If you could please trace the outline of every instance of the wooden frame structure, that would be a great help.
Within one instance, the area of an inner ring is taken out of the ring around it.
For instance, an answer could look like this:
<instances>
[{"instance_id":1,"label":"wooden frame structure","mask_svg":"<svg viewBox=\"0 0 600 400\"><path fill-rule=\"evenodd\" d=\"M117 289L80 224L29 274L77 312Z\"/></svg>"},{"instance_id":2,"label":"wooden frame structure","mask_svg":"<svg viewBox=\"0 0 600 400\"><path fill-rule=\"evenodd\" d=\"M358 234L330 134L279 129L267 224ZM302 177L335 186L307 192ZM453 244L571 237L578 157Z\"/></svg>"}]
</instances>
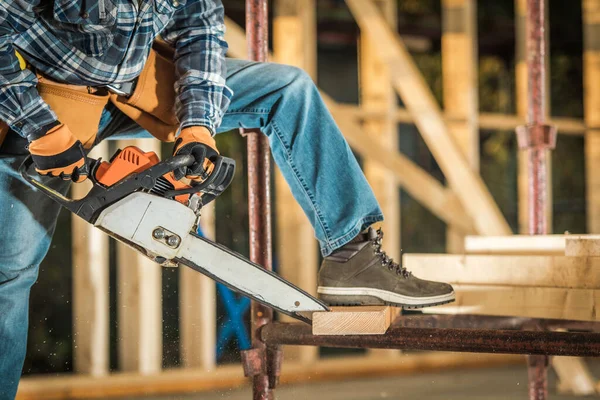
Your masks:
<instances>
[{"instance_id":1,"label":"wooden frame structure","mask_svg":"<svg viewBox=\"0 0 600 400\"><path fill-rule=\"evenodd\" d=\"M469 233L488 237L468 238L464 243L469 253L469 242L487 240L497 243L515 240L504 235L512 233L477 173L478 129L512 129L526 120L520 106L516 115L478 113L473 79L476 75L475 0L443 0L444 27L442 48L445 102L453 105L442 112L394 29L393 0L346 0L363 33L361 40L361 105L338 104L325 95L325 100L350 144L367 161L366 171L380 201L394 220L399 217L397 192L377 183L394 181L451 227L448 239L448 251L456 253L463 251L463 237ZM56 378L55 391L49 390L45 378L28 378L23 380L18 398L61 398L60 393L75 398L89 394L88 389L106 385L106 396L122 394L117 388L130 378L129 394L143 393L142 385L152 393L167 393L184 389L214 388L214 379L236 385L244 381L240 372L232 372L228 381L229 367L216 366L214 351L215 337L215 291L213 282L197 274L182 270L182 283L180 295L183 371L162 371L161 362L161 300L150 306L148 299L160 299L160 275L153 271L150 278L134 273L141 268L152 268L126 252L120 253L122 279L119 300L123 324L119 333L123 343L119 351L122 373L108 374L108 268L106 239L74 220L75 256L74 302L75 367L78 377ZM596 89L600 80L599 47L594 32L600 21L600 0L584 0L585 68L585 121L568 118L554 118L549 121L558 126L560 134L585 135L589 230L595 233L600 230L598 211L593 206L600 195L597 172L600 97ZM316 77L315 0L276 0L275 5L273 60L302 67ZM281 261L283 276L309 290L313 290L317 266L316 243L301 211L293 206L289 192L279 176L276 180L278 207L285 207L289 221L279 221L278 232L281 247L303 249ZM413 123L418 126L449 182L447 188L393 148L397 123ZM385 365L419 364L421 359L433 366L469 364L469 355L434 354L401 356L395 351ZM311 376L307 371L329 362L320 360L315 347L297 347L286 353L294 362L289 368L300 375ZM248 59L245 32L227 20L227 38L232 56ZM521 242L504 246L508 253L523 255L536 253L532 247ZM581 394L590 392L590 385L577 387L566 379L561 382L562 388ZM203 231L214 235L214 221L207 212L203 218ZM562 369L583 368L579 359L568 358ZM517 0L517 20L523 22L523 0ZM396 92L406 99L406 110L395 103ZM385 228L400 242L399 232L393 233L395 222ZM366 364L373 372L377 368L361 358L352 365ZM461 51L460 62L453 63L452 51ZM518 42L524 43L524 29L518 29ZM251 48L262 57L266 57L266 49ZM498 254L496 250L481 246L486 254ZM490 358L490 360L513 361L516 357ZM517 78L518 93L526 84ZM549 254L543 248L537 256L545 257ZM565 250L554 247L554 257ZM297 379L284 374L281 381ZM285 223L293 223L296 229L287 229ZM247 0L255 6L262 0ZM454 18L467 22L463 27ZM296 268L300 259L304 268ZM201 372L207 379L197 379ZM65 385L73 391L63 392ZM258 329L255 337L260 341Z\"/></svg>"},{"instance_id":2,"label":"wooden frame structure","mask_svg":"<svg viewBox=\"0 0 600 400\"><path fill-rule=\"evenodd\" d=\"M530 399L547 399L547 384L546 371L550 355L577 355L565 350L576 334L558 335L540 331L515 333L491 329L486 321L475 318L472 324L483 329L464 332L445 325L420 332L391 327L385 335L336 335L329 331L325 337L316 335L300 324L270 323L271 315L258 319L253 315L255 348L244 353L243 362L246 375L253 378L254 399L273 399L281 365L281 351L278 347L283 344L318 345L346 347L407 348L485 352L487 351L528 354ZM436 102L398 35L391 29L378 9L375 1L346 0L363 34L377 41L375 56L391 70L391 84L402 99L458 199L470 217L476 232L482 235L507 235L511 232L481 180L468 166L466 156L461 154ZM527 213L530 234L546 234L550 212L548 183L550 150L554 148L556 140L554 128L544 124L546 116L545 47L545 0L528 0L526 8L527 24L527 76L528 92L527 125L517 128L519 145L527 159ZM269 24L265 16L251 13L253 9L266 9L265 0L247 0L249 18L253 18L254 27ZM598 351L586 346L600 339L599 335L595 333L577 343L586 345L581 355L599 356ZM249 48L266 50L266 38L250 35L248 39ZM448 1L447 6L455 6L463 15L469 12L463 1ZM266 239L256 249L270 252L264 245L270 243L270 231L261 231ZM265 186L253 188L249 193L267 191L268 179ZM251 232L268 225L268 217L267 223L252 225ZM463 130L457 140L468 138L469 129ZM536 321L534 326L545 327L548 322ZM251 148L249 143L249 154L259 150L259 159L261 149ZM450 241L457 234L451 226ZM522 330L528 326L526 322L516 328ZM596 325L590 324L588 329L597 330ZM526 1L518 1L518 9ZM498 343L503 338L510 343ZM586 321L597 318L585 316ZM469 147L462 149L468 155ZM590 308L595 309L595 299ZM265 211L269 208L267 200Z\"/></svg>"}]
</instances>

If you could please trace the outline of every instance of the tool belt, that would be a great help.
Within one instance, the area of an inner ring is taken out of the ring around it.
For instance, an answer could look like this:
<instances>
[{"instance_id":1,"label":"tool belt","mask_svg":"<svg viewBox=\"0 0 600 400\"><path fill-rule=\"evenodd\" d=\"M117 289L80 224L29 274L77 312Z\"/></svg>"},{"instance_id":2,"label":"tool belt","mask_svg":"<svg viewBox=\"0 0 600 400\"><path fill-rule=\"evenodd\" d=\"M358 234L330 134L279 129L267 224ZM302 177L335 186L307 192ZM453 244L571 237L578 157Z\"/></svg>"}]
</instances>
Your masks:
<instances>
[{"instance_id":1,"label":"tool belt","mask_svg":"<svg viewBox=\"0 0 600 400\"><path fill-rule=\"evenodd\" d=\"M106 88L111 92L110 100L117 108L136 122L155 137L162 141L174 142L179 123L175 114L175 102L176 94L174 89L175 81L175 67L173 61L173 49L163 42L156 41L153 46L142 72L135 82L118 85L110 85Z\"/></svg>"},{"instance_id":2,"label":"tool belt","mask_svg":"<svg viewBox=\"0 0 600 400\"><path fill-rule=\"evenodd\" d=\"M74 135L83 143L85 148L90 148L95 142L102 113L109 102L161 141L174 142L179 125L175 113L175 67L172 61L173 50L163 42L155 42L142 72L136 81L99 87L91 87L65 84L54 81L37 73L38 81L37 90L42 98L56 114L59 120L69 126ZM8 126L0 120L0 145L9 131Z\"/></svg>"}]
</instances>

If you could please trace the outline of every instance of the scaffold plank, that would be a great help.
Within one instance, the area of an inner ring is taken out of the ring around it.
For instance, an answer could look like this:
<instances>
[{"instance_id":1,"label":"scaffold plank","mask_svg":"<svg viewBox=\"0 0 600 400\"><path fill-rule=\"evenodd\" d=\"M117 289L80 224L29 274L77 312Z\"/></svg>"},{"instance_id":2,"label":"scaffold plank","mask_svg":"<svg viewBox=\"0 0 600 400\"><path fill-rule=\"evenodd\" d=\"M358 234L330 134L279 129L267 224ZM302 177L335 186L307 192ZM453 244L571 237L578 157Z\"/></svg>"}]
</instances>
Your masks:
<instances>
[{"instance_id":1,"label":"scaffold plank","mask_svg":"<svg viewBox=\"0 0 600 400\"><path fill-rule=\"evenodd\" d=\"M458 255L436 254L405 254L403 258L403 264L418 277L423 279L447 281L458 284L555 288L600 289L600 259L585 257L509 255Z\"/></svg>"},{"instance_id":2,"label":"scaffold plank","mask_svg":"<svg viewBox=\"0 0 600 400\"><path fill-rule=\"evenodd\" d=\"M584 289L548 288L482 285L453 285L456 292L456 301L447 305L422 309L427 313L488 315L559 319L581 321L600 321L600 290Z\"/></svg>"},{"instance_id":3,"label":"scaffold plank","mask_svg":"<svg viewBox=\"0 0 600 400\"><path fill-rule=\"evenodd\" d=\"M566 237L565 255L572 257L600 257L600 235L570 235Z\"/></svg>"},{"instance_id":4,"label":"scaffold plank","mask_svg":"<svg viewBox=\"0 0 600 400\"><path fill-rule=\"evenodd\" d=\"M509 236L467 236L465 239L465 252L468 254L510 255L563 255L565 251L565 235L511 235Z\"/></svg>"}]
</instances>

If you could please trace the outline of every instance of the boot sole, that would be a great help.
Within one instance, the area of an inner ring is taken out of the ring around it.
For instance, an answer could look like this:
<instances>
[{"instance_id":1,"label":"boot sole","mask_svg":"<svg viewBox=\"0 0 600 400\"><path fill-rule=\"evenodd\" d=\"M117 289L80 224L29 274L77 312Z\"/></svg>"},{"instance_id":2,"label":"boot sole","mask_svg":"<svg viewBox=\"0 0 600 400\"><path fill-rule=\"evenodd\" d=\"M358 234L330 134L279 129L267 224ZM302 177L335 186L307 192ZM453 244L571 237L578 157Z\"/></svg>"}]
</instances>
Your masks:
<instances>
[{"instance_id":1,"label":"boot sole","mask_svg":"<svg viewBox=\"0 0 600 400\"><path fill-rule=\"evenodd\" d=\"M451 303L455 300L455 293L453 292L444 295L425 297L412 297L399 294L378 289L366 288L353 288L323 287L319 286L317 291L320 299L329 305L334 306L369 306L386 305L405 308L403 309L417 309Z\"/></svg>"}]
</instances>

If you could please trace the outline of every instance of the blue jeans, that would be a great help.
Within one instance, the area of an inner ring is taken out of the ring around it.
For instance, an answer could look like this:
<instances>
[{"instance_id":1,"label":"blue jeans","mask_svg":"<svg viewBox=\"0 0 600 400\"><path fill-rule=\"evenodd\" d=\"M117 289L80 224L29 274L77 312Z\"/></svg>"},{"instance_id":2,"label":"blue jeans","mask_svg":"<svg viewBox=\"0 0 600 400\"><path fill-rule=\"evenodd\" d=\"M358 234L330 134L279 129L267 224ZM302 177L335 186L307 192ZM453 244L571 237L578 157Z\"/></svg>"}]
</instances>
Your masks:
<instances>
[{"instance_id":1,"label":"blue jeans","mask_svg":"<svg viewBox=\"0 0 600 400\"><path fill-rule=\"evenodd\" d=\"M227 59L228 75L227 82L235 94L218 132L224 132L239 128L260 128L268 138L274 158L296 199L312 224L324 256L347 243L368 226L383 219L381 210L354 156L323 102L312 80L300 69L283 65L254 63L240 60ZM48 250L59 209L53 202L26 185L15 171L26 155L24 151L0 154L0 227L10 226L10 239L4 238L0 243L0 400L12 399L15 394L25 354L28 317L28 304L30 288L37 278L38 266ZM100 139L146 138L151 136L112 106L108 106L103 114L98 135ZM69 185L57 179L48 179L48 185L65 193Z\"/></svg>"}]
</instances>

